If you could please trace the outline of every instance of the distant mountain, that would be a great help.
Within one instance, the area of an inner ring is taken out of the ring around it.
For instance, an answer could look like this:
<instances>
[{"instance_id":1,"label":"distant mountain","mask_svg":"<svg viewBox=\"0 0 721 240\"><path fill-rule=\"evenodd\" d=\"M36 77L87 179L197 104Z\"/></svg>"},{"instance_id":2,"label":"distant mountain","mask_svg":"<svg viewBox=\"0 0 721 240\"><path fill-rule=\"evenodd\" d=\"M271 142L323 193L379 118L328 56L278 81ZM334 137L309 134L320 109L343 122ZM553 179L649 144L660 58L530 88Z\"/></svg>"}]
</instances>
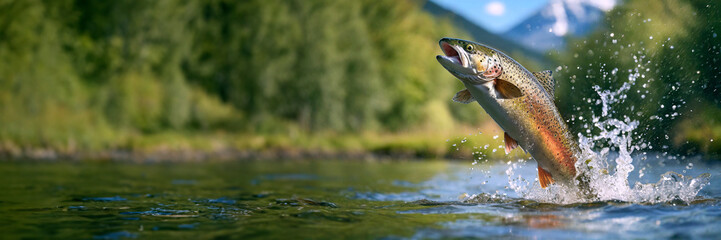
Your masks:
<instances>
[{"instance_id":1,"label":"distant mountain","mask_svg":"<svg viewBox=\"0 0 721 240\"><path fill-rule=\"evenodd\" d=\"M504 52L509 54L514 53L521 53L526 57L540 64L542 64L547 61L542 52L532 50L520 44L516 43L496 34L490 32L459 15L445 8L430 1L426 1L422 8L426 11L437 17L444 17L450 19L454 24L457 27L464 30L470 34L473 39L472 40L481 43L487 44Z\"/></svg>"},{"instance_id":2,"label":"distant mountain","mask_svg":"<svg viewBox=\"0 0 721 240\"><path fill-rule=\"evenodd\" d=\"M616 3L604 1L602 5L598 3L602 1L578 0L551 0L546 6L533 15L503 34L503 36L538 52L544 52L550 49L560 49L565 48L565 41L564 36L583 36L595 30L601 23L605 15L605 10L609 10Z\"/></svg>"}]
</instances>

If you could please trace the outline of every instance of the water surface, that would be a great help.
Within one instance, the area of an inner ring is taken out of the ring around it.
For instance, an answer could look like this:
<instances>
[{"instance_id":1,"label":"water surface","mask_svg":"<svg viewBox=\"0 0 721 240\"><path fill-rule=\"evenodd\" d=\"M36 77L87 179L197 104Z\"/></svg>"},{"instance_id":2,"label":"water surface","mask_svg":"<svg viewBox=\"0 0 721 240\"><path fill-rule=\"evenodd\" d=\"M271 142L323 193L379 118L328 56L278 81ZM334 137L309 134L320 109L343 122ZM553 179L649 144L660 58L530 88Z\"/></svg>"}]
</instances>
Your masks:
<instances>
[{"instance_id":1,"label":"water surface","mask_svg":"<svg viewBox=\"0 0 721 240\"><path fill-rule=\"evenodd\" d=\"M364 162L360 161L261 161L251 162L144 164L122 163L38 163L0 162L0 216L0 230L5 238L80 238L85 239L178 238L382 238L391 239L414 238L543 238L566 239L588 238L605 239L628 238L712 238L721 236L721 166L696 159L674 160L648 159L634 162L637 170L645 167L643 176L634 171L629 177L629 186L636 182L656 183L666 171L675 171L689 177L711 172L710 184L704 187L687 202L680 199L660 202L633 202L614 200L560 204L535 198L510 186L509 178L521 177L535 185L535 163L531 161L492 162L473 165L469 162L419 161ZM507 173L514 163L512 174Z\"/></svg>"}]
</instances>

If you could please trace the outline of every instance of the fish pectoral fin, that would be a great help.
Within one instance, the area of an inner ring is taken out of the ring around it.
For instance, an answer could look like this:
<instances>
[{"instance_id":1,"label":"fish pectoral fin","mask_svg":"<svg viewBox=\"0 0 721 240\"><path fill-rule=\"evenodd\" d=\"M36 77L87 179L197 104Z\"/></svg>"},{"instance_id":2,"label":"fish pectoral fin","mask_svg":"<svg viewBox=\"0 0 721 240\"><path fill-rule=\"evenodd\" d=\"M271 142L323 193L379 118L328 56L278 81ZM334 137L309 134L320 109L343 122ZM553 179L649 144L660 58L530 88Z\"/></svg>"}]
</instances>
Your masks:
<instances>
[{"instance_id":1,"label":"fish pectoral fin","mask_svg":"<svg viewBox=\"0 0 721 240\"><path fill-rule=\"evenodd\" d=\"M468 89L464 89L456 93L454 97L452 99L453 101L465 104L467 104L475 100Z\"/></svg>"},{"instance_id":2,"label":"fish pectoral fin","mask_svg":"<svg viewBox=\"0 0 721 240\"><path fill-rule=\"evenodd\" d=\"M523 95L523 94L519 88L513 84L507 81L500 79L496 78L494 81L494 87L498 94L499 99L500 98L507 99L511 99L524 96Z\"/></svg>"},{"instance_id":3,"label":"fish pectoral fin","mask_svg":"<svg viewBox=\"0 0 721 240\"><path fill-rule=\"evenodd\" d=\"M512 138L505 132L504 133L505 151L506 154L510 153L511 151L517 147L518 147L518 144L516 140Z\"/></svg>"},{"instance_id":4,"label":"fish pectoral fin","mask_svg":"<svg viewBox=\"0 0 721 240\"><path fill-rule=\"evenodd\" d=\"M538 167L539 180L541 187L545 189L548 185L554 183L554 181L551 174L539 166Z\"/></svg>"}]
</instances>

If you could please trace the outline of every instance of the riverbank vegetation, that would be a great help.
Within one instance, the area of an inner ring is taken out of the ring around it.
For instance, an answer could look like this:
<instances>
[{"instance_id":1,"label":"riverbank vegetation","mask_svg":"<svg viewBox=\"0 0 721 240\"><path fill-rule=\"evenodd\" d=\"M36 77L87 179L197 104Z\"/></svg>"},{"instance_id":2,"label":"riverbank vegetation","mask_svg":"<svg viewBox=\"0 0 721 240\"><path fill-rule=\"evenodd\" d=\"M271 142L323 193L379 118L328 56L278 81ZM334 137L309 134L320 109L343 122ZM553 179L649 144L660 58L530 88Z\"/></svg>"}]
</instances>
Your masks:
<instances>
[{"instance_id":1,"label":"riverbank vegetation","mask_svg":"<svg viewBox=\"0 0 721 240\"><path fill-rule=\"evenodd\" d=\"M443 36L464 36L446 21L434 19L412 1L160 1L156 2L134 1L104 2L76 0L58 1L11 1L0 4L0 86L0 149L13 157L31 152L101 152L111 150L146 151L173 146L178 149L201 150L220 147L247 150L295 149L314 151L418 151L424 156L442 156L446 154L444 140L453 137L449 132L482 123L481 110L453 104L449 99L461 87L459 83L436 65L437 40Z\"/></svg>"},{"instance_id":2,"label":"riverbank vegetation","mask_svg":"<svg viewBox=\"0 0 721 240\"><path fill-rule=\"evenodd\" d=\"M78 155L115 156L172 152L243 152L235 157L269 152L341 155L348 153L418 157L484 158L502 157L502 150L494 151L501 143L502 134L480 107L455 103L449 100L463 86L436 63L437 41L444 36L468 37L447 20L434 18L420 9L422 2L386 0L376 1L295 1L265 0L143 1L29 0L0 2L0 92L0 151L4 156L37 158ZM718 13L694 1L670 1L680 8L647 10L634 0L608 14L607 27L587 39L573 40L569 50L552 58L564 69L558 73L558 104L567 119L587 107L584 99L595 94L591 86L616 87L623 81L597 75L611 68L632 69L635 52L648 50L643 65L655 71L644 72L649 85L646 100L631 98L635 101L659 102L667 107L660 110L649 104L617 114L641 114L639 118L680 113L662 124L646 121L640 137L650 136L649 144L691 153L721 153L721 141L709 142L710 138L721 137L718 59ZM622 42L621 56L608 46L614 38ZM633 32L643 17L654 21L642 26L647 32ZM570 121L575 132L581 130L582 122ZM671 10L670 17L651 14Z\"/></svg>"}]
</instances>

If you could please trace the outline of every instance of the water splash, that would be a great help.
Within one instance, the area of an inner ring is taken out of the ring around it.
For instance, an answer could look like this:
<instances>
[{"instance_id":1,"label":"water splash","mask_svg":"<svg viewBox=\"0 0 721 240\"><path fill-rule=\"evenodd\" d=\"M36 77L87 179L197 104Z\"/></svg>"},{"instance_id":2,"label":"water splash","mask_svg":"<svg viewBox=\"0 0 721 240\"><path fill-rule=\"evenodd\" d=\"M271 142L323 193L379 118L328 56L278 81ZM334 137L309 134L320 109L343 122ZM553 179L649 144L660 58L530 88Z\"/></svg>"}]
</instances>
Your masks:
<instances>
[{"instance_id":1,"label":"water splash","mask_svg":"<svg viewBox=\"0 0 721 240\"><path fill-rule=\"evenodd\" d=\"M663 173L657 183L647 183L635 182L632 187L629 183L629 176L635 169L633 163L635 151L645 148L645 143L635 143L633 137L634 130L639 126L639 122L625 116L621 119L615 118L612 113L616 104L623 103L627 96L626 94L639 76L639 70L630 73L627 81L617 91L603 90L598 85L594 87L600 98L597 103L601 104L601 111L600 116L593 114L590 125L585 125L588 136L578 134L581 151L576 167L579 175L585 175L589 179L588 184L592 194L581 194L577 186L566 186L555 184L546 189L541 189L537 181L528 181L519 175L514 173L521 165L509 162L509 166L506 172L509 187L524 198L542 202L567 204L581 202L618 200L627 202L642 203L652 203L682 201L687 203L692 201L703 187L709 184L710 176L707 172L694 178L673 172ZM640 169L639 176L643 176L644 169ZM591 134L595 129L598 134Z\"/></svg>"}]
</instances>

